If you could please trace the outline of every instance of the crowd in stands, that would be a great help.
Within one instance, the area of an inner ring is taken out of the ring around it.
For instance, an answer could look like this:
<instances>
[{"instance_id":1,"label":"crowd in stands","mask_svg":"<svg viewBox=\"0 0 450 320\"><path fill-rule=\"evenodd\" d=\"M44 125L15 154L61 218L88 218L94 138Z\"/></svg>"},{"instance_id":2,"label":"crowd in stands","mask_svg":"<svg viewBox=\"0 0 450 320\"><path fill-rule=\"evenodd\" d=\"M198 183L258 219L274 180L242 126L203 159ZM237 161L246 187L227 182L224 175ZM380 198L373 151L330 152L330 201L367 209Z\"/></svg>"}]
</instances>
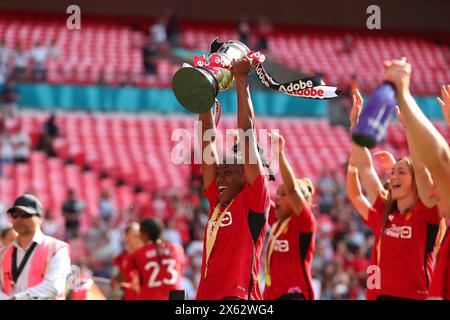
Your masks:
<instances>
[{"instance_id":1,"label":"crowd in stands","mask_svg":"<svg viewBox=\"0 0 450 320\"><path fill-rule=\"evenodd\" d=\"M22 126L18 120L19 116L18 102L21 96L15 86L15 82L11 77L0 91L0 177L2 174L2 166L5 164L18 163L22 163L28 160L31 150L31 140L29 134L23 130Z\"/></svg>"},{"instance_id":2,"label":"crowd in stands","mask_svg":"<svg viewBox=\"0 0 450 320\"><path fill-rule=\"evenodd\" d=\"M159 54L163 54L169 52L171 48L179 47L180 36L181 34L180 26L177 14L174 10L168 10L165 14L156 20L155 23L150 26L148 31L148 35L143 46L143 63L146 76L147 75L152 75L157 74L157 71L155 59Z\"/></svg>"},{"instance_id":3,"label":"crowd in stands","mask_svg":"<svg viewBox=\"0 0 450 320\"><path fill-rule=\"evenodd\" d=\"M2 174L2 165L5 164L27 162L31 151L31 139L28 133L23 130L19 120L20 114L19 109L20 93L16 85L17 81L46 81L46 66L48 59L59 57L60 53L54 39L47 44L44 44L40 41L36 41L33 47L26 51L20 42L16 44L14 49L8 47L4 38L0 38L0 177ZM45 150L50 157L52 154L52 137L54 137L52 129L47 133L48 125L43 128L43 133L38 148ZM50 127L52 121L50 117Z\"/></svg>"},{"instance_id":4,"label":"crowd in stands","mask_svg":"<svg viewBox=\"0 0 450 320\"><path fill-rule=\"evenodd\" d=\"M223 41L236 39L245 43L253 50L262 50L271 60L305 75L322 74L326 82L342 87L355 75L364 92L372 92L378 80L378 75L372 61L387 59L393 56L406 55L417 67L413 82L413 94L435 94L435 87L448 79L447 66L450 54L439 34L427 37L414 33L404 37L396 33L375 35L359 34L345 30L331 34L321 31L317 33L310 28L289 28L285 26L272 24L267 18L262 16L254 20L244 16L234 25L229 23L212 24L208 22L180 20L175 11L168 11L153 21L142 21L138 23L116 21L114 25L97 21L93 25L86 21L82 31L72 37L68 30L56 28L57 24L53 16L36 22L37 31L29 38L24 36L26 28L33 28L28 21L7 15L0 22L0 86L12 75L18 80L45 81L56 84L63 83L110 85L126 85L170 87L172 75L180 68L180 63L170 49L179 48L206 51L216 34Z\"/></svg>"},{"instance_id":5,"label":"crowd in stands","mask_svg":"<svg viewBox=\"0 0 450 320\"><path fill-rule=\"evenodd\" d=\"M24 80L33 81L45 81L46 77L46 66L48 59L57 58L60 54L60 50L59 50L55 40L51 40L49 43L45 44L40 41L35 42L32 48L26 50L20 42L17 43L14 48L8 47L4 38L0 38L0 85L3 85L10 78L20 81Z\"/></svg>"}]
</instances>

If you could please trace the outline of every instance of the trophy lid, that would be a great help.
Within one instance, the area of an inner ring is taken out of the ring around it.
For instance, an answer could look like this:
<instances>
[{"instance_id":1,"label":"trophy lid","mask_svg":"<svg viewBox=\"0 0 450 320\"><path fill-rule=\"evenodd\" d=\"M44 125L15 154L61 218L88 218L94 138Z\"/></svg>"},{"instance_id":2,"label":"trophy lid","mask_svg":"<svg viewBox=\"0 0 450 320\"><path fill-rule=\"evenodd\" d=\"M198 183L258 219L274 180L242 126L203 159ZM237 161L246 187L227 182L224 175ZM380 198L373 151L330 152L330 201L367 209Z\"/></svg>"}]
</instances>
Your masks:
<instances>
[{"instance_id":1,"label":"trophy lid","mask_svg":"<svg viewBox=\"0 0 450 320\"><path fill-rule=\"evenodd\" d=\"M202 113L208 111L213 106L215 98L218 92L216 80L214 78L208 71L200 68L185 67L177 71L174 76L172 82L172 87L175 95L180 104L188 110L194 113Z\"/></svg>"}]
</instances>

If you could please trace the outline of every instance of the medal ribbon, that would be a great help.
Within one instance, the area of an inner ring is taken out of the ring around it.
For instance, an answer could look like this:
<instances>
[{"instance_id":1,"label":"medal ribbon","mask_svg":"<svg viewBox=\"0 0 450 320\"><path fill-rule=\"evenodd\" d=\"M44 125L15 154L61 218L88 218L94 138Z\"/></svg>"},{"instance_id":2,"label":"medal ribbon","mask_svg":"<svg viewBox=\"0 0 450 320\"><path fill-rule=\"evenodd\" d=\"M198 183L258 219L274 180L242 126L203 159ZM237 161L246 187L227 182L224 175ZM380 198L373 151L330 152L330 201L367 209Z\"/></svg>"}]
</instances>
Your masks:
<instances>
[{"instance_id":1,"label":"medal ribbon","mask_svg":"<svg viewBox=\"0 0 450 320\"><path fill-rule=\"evenodd\" d=\"M271 287L270 266L271 258L273 253L274 247L275 242L279 236L283 233L287 226L291 218L292 217L290 217L281 223L281 224L276 234L275 235L275 231L279 225L279 221L275 222L272 227L269 236L269 242L267 254L267 258L265 267L266 279L266 285Z\"/></svg>"},{"instance_id":2,"label":"medal ribbon","mask_svg":"<svg viewBox=\"0 0 450 320\"><path fill-rule=\"evenodd\" d=\"M233 199L227 207L221 212L219 217L218 217L221 205L221 201L217 204L209 221L208 222L206 237L206 255L205 268L204 279L207 275L209 258L214 246L219 228L222 221L228 209L231 205L234 199Z\"/></svg>"}]
</instances>

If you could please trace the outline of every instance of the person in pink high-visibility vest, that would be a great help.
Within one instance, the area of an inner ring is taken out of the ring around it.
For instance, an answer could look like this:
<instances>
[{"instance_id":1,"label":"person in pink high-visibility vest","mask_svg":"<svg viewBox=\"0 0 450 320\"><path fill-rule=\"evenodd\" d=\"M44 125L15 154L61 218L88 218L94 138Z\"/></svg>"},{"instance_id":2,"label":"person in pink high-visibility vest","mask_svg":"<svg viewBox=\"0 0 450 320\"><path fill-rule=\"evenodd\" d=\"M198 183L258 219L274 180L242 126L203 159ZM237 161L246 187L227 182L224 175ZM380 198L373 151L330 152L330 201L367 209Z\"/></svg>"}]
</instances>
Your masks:
<instances>
[{"instance_id":1,"label":"person in pink high-visibility vest","mask_svg":"<svg viewBox=\"0 0 450 320\"><path fill-rule=\"evenodd\" d=\"M68 244L49 236L44 235L40 229L43 211L41 202L34 196L30 194L26 194L17 198L13 206L7 211L11 216L14 228L18 234L17 240L0 250L0 300L13 299L65 299L64 293L66 284L66 279L71 270Z\"/></svg>"}]
</instances>

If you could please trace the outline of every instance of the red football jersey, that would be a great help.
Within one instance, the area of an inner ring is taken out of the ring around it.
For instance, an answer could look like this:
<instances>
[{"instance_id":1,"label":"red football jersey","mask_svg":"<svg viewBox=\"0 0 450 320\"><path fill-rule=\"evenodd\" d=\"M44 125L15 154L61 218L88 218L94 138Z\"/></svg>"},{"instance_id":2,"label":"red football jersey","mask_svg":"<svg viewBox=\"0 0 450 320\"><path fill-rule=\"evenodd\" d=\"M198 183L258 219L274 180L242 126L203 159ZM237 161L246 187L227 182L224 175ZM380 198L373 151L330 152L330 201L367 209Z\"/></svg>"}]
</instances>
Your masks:
<instances>
[{"instance_id":1,"label":"red football jersey","mask_svg":"<svg viewBox=\"0 0 450 320\"><path fill-rule=\"evenodd\" d=\"M127 283L131 283L131 276L129 270L130 270L131 256L128 252L124 250L121 254L113 259L113 265L117 266L118 270L119 273L123 275L124 279L123 282ZM130 288L126 288L122 287L124 293L122 299L123 300L134 300L138 299L138 296L136 292Z\"/></svg>"},{"instance_id":2,"label":"red football jersey","mask_svg":"<svg viewBox=\"0 0 450 320\"><path fill-rule=\"evenodd\" d=\"M439 224L441 220L436 206L428 209L420 200L413 209L401 214L396 210L389 214L379 253L380 259L378 263L381 281L380 289L376 291L377 296L383 295L409 299L424 299L428 297L431 280L433 262L437 236L439 232ZM369 210L367 223L376 234L376 247L380 235L385 206L384 200L378 197L372 209ZM372 261L377 262L377 252L375 248Z\"/></svg>"},{"instance_id":3,"label":"red football jersey","mask_svg":"<svg viewBox=\"0 0 450 320\"><path fill-rule=\"evenodd\" d=\"M267 216L269 208L269 190L266 178L261 174L252 185L247 184L241 192L236 196L227 211L220 225L215 243L209 258L207 274L205 278L206 248L206 230L204 237L203 251L202 274L198 287L196 299L203 300L219 300L229 296L238 297L242 299L249 299L249 292L251 292L251 299L262 299L257 277L259 271L260 257L267 228ZM215 181L213 181L204 192L210 203L210 220L215 207L219 201L219 192Z\"/></svg>"},{"instance_id":4,"label":"red football jersey","mask_svg":"<svg viewBox=\"0 0 450 320\"><path fill-rule=\"evenodd\" d=\"M446 300L450 300L450 227L448 227L439 251L435 268L433 273L433 277L430 292L430 297L436 298L440 298Z\"/></svg>"},{"instance_id":5,"label":"red football jersey","mask_svg":"<svg viewBox=\"0 0 450 320\"><path fill-rule=\"evenodd\" d=\"M285 228L275 241L270 262L270 271L271 285L265 287L264 295L264 299L270 300L279 298L282 295L295 291L302 293L307 300L314 300L314 295L311 277L311 268L315 244L316 224L314 216L309 207L305 206L300 214L293 214L290 220ZM279 224L273 234L275 234L279 231L281 224Z\"/></svg>"},{"instance_id":6,"label":"red football jersey","mask_svg":"<svg viewBox=\"0 0 450 320\"><path fill-rule=\"evenodd\" d=\"M170 290L183 290L182 283L182 277L184 273L185 257L183 248L175 244L166 242L158 245L152 243L147 245L133 253L131 271L135 271L139 275L140 289L140 293L138 299L143 300L168 300Z\"/></svg>"}]
</instances>

